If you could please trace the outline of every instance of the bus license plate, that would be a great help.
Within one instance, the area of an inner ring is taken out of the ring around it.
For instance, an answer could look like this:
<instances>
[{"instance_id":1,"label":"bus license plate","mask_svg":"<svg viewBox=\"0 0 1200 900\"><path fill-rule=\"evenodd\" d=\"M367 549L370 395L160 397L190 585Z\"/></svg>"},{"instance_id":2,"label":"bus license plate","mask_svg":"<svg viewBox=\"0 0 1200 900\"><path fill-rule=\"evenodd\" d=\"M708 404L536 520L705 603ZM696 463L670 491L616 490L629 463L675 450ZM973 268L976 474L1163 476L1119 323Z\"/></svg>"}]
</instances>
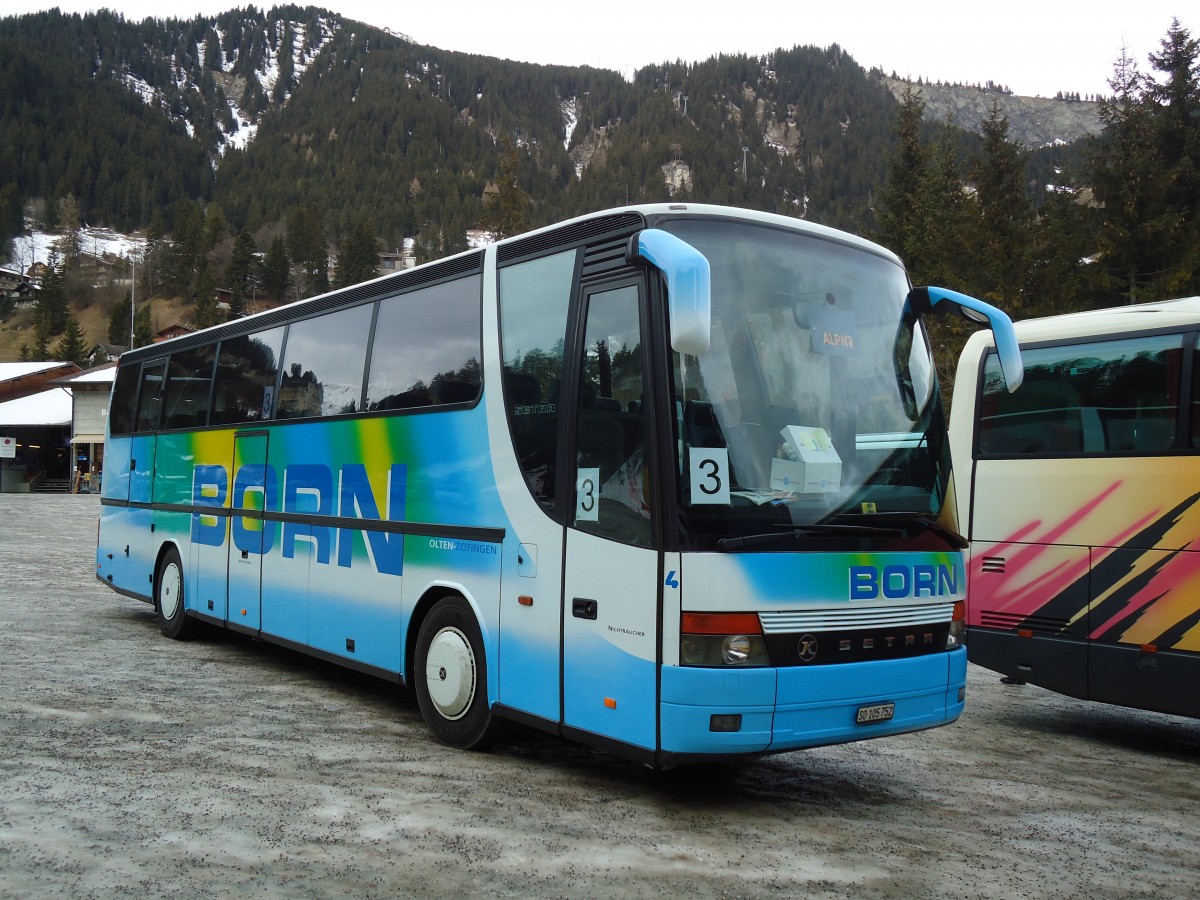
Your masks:
<instances>
[{"instance_id":1,"label":"bus license plate","mask_svg":"<svg viewBox=\"0 0 1200 900\"><path fill-rule=\"evenodd\" d=\"M886 703L860 707L857 711L856 718L856 724L869 724L883 721L892 720L894 713L895 703Z\"/></svg>"}]
</instances>

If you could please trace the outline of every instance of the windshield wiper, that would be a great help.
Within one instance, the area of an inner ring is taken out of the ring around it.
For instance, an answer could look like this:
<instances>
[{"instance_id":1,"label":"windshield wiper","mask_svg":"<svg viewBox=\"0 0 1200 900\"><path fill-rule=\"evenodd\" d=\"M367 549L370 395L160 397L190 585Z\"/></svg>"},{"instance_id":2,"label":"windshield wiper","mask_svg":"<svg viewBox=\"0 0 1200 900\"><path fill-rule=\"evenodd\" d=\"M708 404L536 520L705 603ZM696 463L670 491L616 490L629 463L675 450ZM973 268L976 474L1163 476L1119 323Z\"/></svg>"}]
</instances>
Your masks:
<instances>
[{"instance_id":1,"label":"windshield wiper","mask_svg":"<svg viewBox=\"0 0 1200 900\"><path fill-rule=\"evenodd\" d=\"M956 549L965 549L970 545L965 537L941 524L932 514L913 511L885 511L872 513L838 513L836 518L861 521L866 523L893 522L917 526L923 530L931 531L944 539Z\"/></svg>"},{"instance_id":2,"label":"windshield wiper","mask_svg":"<svg viewBox=\"0 0 1200 900\"><path fill-rule=\"evenodd\" d=\"M774 532L718 539L717 548L722 551L735 550L765 544L785 538L795 538L815 536L842 535L862 536L873 535L885 535L892 536L904 534L904 529L871 525L857 525L818 523L809 525L780 526L782 530Z\"/></svg>"}]
</instances>

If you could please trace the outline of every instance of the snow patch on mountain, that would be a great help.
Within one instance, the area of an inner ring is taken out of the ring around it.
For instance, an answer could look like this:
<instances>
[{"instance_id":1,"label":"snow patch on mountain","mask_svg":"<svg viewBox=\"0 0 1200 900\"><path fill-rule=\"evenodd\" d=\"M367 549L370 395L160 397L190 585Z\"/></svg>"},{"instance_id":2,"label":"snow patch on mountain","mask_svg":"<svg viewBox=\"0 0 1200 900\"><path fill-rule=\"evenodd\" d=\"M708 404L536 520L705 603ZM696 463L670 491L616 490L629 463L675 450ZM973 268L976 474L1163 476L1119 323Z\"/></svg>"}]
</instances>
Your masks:
<instances>
[{"instance_id":1,"label":"snow patch on mountain","mask_svg":"<svg viewBox=\"0 0 1200 900\"><path fill-rule=\"evenodd\" d=\"M273 98L283 67L280 60L290 59L293 82L298 82L325 46L337 34L338 22L326 17L320 17L316 36L309 38L305 23L281 19L264 29L268 34L291 35L290 46L282 46L282 40L265 45L263 61L252 76L267 97ZM218 124L220 144L216 149L221 156L230 148L244 148L255 138L262 113L251 113L240 106L246 92L246 77L234 75L243 49L228 47L228 35L214 24L213 31L219 45L213 53L219 68L209 70L220 87L229 116L218 113L215 117L218 123L229 121L231 125ZM196 137L190 115L202 115L204 111L188 109L187 102L173 108L172 102L123 63L117 79L148 106L155 107L186 129L190 137ZM194 79L194 70L183 64L174 67L174 83L181 97L196 98L203 95ZM207 38L197 42L194 49L195 59L203 63L209 58L211 48ZM290 98L291 92L287 91L275 103L285 105Z\"/></svg>"}]
</instances>

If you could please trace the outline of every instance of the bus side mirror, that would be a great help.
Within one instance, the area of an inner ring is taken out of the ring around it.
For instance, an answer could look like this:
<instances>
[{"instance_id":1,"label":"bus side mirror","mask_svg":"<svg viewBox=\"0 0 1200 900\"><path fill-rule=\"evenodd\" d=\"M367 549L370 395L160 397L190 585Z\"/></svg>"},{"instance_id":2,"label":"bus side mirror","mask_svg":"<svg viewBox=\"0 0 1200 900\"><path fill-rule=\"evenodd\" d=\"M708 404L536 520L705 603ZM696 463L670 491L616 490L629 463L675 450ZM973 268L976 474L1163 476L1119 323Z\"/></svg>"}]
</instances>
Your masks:
<instances>
[{"instance_id":1,"label":"bus side mirror","mask_svg":"<svg viewBox=\"0 0 1200 900\"><path fill-rule=\"evenodd\" d=\"M1023 381L1024 372L1017 338L1011 319L1000 309L968 295L943 288L931 286L911 289L906 300L904 312L905 316L923 316L932 311L955 310L966 319L978 325L988 325L993 335L1003 376L1009 393L1015 392Z\"/></svg>"},{"instance_id":2,"label":"bus side mirror","mask_svg":"<svg viewBox=\"0 0 1200 900\"><path fill-rule=\"evenodd\" d=\"M644 259L664 274L667 282L667 295L672 349L680 353L697 356L705 354L709 350L711 329L711 275L708 260L694 247L670 233L656 229L644 229L630 238L627 254L629 260Z\"/></svg>"}]
</instances>

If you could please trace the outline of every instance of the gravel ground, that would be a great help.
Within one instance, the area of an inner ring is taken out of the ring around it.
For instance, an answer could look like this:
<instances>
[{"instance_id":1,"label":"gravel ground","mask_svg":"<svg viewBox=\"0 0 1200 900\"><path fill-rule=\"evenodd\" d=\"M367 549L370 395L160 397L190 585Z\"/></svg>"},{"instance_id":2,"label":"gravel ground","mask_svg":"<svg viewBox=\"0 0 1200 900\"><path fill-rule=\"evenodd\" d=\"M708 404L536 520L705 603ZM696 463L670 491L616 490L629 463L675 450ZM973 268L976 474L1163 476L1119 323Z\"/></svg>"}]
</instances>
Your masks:
<instances>
[{"instance_id":1,"label":"gravel ground","mask_svg":"<svg viewBox=\"0 0 1200 900\"><path fill-rule=\"evenodd\" d=\"M1200 722L1079 702L1030 687L1003 687L992 673L971 667L967 711L956 725L930 732L750 761L655 773L605 754L525 731L487 753L462 753L440 746L428 736L414 701L393 686L251 640L216 633L182 644L160 636L150 606L109 592L92 575L97 497L0 494L0 896L190 896L843 897L1200 897L1200 782Z\"/></svg>"}]
</instances>

